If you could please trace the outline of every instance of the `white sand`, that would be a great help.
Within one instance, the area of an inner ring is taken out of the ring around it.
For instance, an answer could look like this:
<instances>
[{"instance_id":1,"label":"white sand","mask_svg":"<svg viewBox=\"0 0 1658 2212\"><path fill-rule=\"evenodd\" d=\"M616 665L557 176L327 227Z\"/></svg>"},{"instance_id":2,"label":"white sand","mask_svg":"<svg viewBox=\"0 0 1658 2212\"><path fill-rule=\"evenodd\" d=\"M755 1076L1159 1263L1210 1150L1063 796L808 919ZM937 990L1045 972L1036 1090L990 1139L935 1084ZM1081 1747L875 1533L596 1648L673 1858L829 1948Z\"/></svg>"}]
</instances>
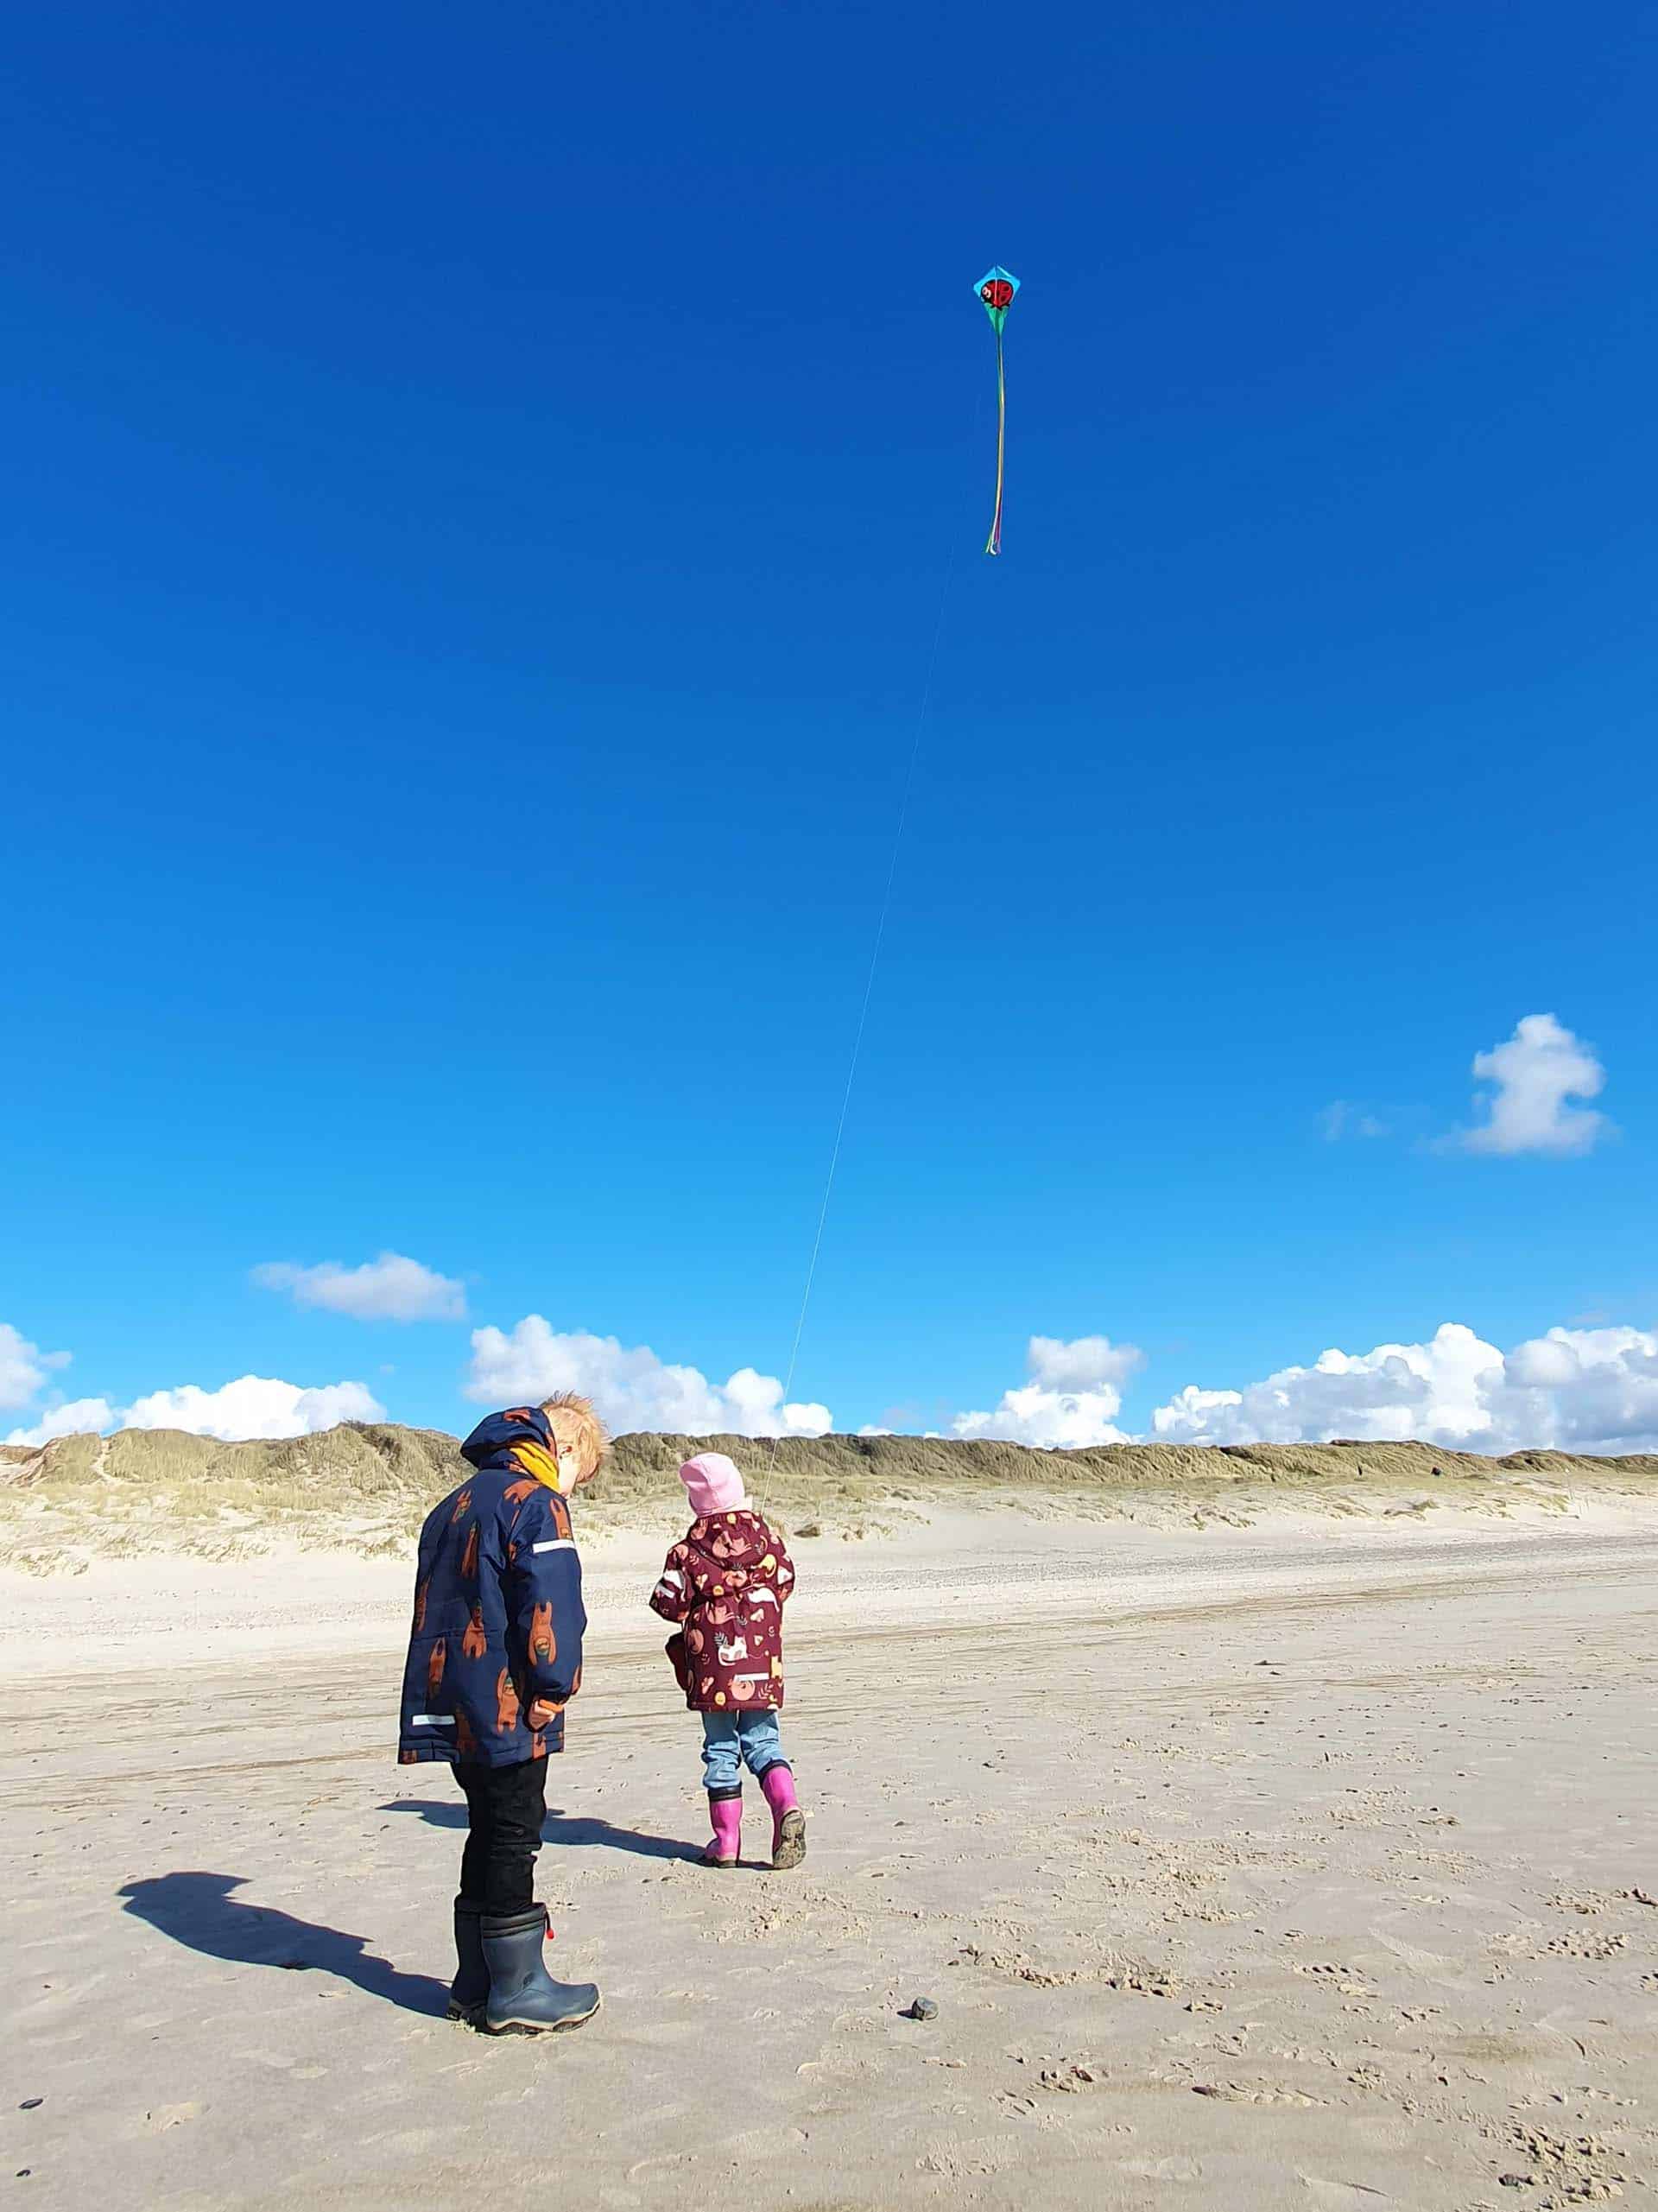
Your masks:
<instances>
[{"instance_id":1,"label":"white sand","mask_svg":"<svg viewBox=\"0 0 1658 2212\"><path fill-rule=\"evenodd\" d=\"M661 1547L619 1538L590 1558L591 1653L567 1755L553 1767L541 1885L560 1931L554 1970L601 1981L605 2009L575 2036L493 2043L440 2019L460 1801L446 1771L396 1766L392 1738L408 1571L312 1556L230 1571L193 1561L116 1563L70 1582L0 1583L9 1707L0 1759L7 1963L1 2177L35 2206L642 2206L758 2200L811 2207L1408 2207L1416 2212L1648 2199L1657 2172L1658 1794L1650 1749L1658 1644L1658 1532L1611 1518L1495 1529L1444 1519L1171 1533L963 1514L879 1548L801 1542L785 1729L813 1817L805 1868L715 1877L679 1854L702 1833L695 1742L642 1601ZM940 2004L931 2026L897 2017L916 1993Z\"/></svg>"}]
</instances>

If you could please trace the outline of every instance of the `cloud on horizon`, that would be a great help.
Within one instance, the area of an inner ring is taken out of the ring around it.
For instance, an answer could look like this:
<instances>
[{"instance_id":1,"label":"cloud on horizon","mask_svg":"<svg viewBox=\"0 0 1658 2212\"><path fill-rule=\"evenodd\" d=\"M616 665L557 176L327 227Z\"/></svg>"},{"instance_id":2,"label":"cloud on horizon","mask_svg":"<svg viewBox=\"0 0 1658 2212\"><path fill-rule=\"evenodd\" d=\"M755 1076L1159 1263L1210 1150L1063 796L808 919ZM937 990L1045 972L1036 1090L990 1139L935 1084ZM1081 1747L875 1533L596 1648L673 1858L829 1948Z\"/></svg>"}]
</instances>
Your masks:
<instances>
[{"instance_id":1,"label":"cloud on horizon","mask_svg":"<svg viewBox=\"0 0 1658 2212\"><path fill-rule=\"evenodd\" d=\"M723 1385L712 1382L696 1367L664 1362L648 1347L624 1347L616 1337L600 1337L584 1331L557 1333L542 1316L532 1313L507 1332L490 1326L475 1330L465 1396L477 1403L499 1404L545 1397L558 1389L573 1389L591 1397L613 1431L654 1430L696 1435L730 1433L752 1436L821 1435L834 1425L828 1407L814 1403L783 1404L783 1383L750 1366L737 1369Z\"/></svg>"},{"instance_id":2,"label":"cloud on horizon","mask_svg":"<svg viewBox=\"0 0 1658 2212\"><path fill-rule=\"evenodd\" d=\"M1410 1440L1492 1455L1529 1448L1606 1454L1658 1452L1658 1330L1617 1325L1555 1327L1504 1352L1462 1323L1446 1322L1424 1343L1386 1343L1354 1354L1330 1347L1308 1366L1289 1365L1237 1389L1187 1385L1154 1410L1144 1442L1180 1444ZM501 1404L568 1387L589 1392L616 1429L813 1436L834 1427L829 1408L819 1403L784 1403L782 1382L746 1366L718 1384L696 1369L585 1331L556 1333L541 1315L528 1315L511 1330L476 1329L465 1394L476 1402ZM102 1395L47 1402L3 1441L33 1448L69 1433L170 1428L227 1441L294 1437L348 1421L383 1421L389 1417L365 1384L353 1379L315 1387L248 1373L213 1389L188 1383L147 1393L120 1407ZM1005 1391L994 1408L953 1416L945 1434L1071 1449L1138 1441L1118 1425L1123 1389L1146 1358L1138 1347L1096 1335L1067 1341L1036 1334L1028 1343L1028 1380ZM0 1324L8 1390L41 1391L69 1355L43 1355L13 1328Z\"/></svg>"},{"instance_id":3,"label":"cloud on horizon","mask_svg":"<svg viewBox=\"0 0 1658 2212\"><path fill-rule=\"evenodd\" d=\"M333 1311L358 1320L408 1323L420 1321L464 1319L466 1309L464 1285L404 1255L387 1250L372 1261L351 1269L332 1261L305 1267L291 1262L270 1262L254 1267L250 1278L260 1287L288 1293L300 1306Z\"/></svg>"},{"instance_id":4,"label":"cloud on horizon","mask_svg":"<svg viewBox=\"0 0 1658 2212\"><path fill-rule=\"evenodd\" d=\"M383 1421L387 1411L362 1382L350 1380L314 1388L248 1374L212 1391L187 1384L145 1394L126 1408L117 1408L104 1397L92 1397L47 1404L33 1424L14 1429L1 1441L9 1445L37 1448L66 1435L134 1429L171 1429L228 1441L287 1438L329 1428L343 1421Z\"/></svg>"},{"instance_id":5,"label":"cloud on horizon","mask_svg":"<svg viewBox=\"0 0 1658 2212\"><path fill-rule=\"evenodd\" d=\"M84 1433L99 1433L115 1425L118 1416L105 1398L92 1398L60 1403L47 1409L32 1427L16 1429L0 1441L10 1446L41 1446L60 1436Z\"/></svg>"},{"instance_id":6,"label":"cloud on horizon","mask_svg":"<svg viewBox=\"0 0 1658 2212\"><path fill-rule=\"evenodd\" d=\"M351 1380L313 1389L250 1373L211 1391L191 1384L149 1393L123 1411L117 1425L123 1429L174 1429L228 1441L253 1438L278 1439L313 1433L345 1421L376 1422L386 1419L386 1410L363 1383Z\"/></svg>"},{"instance_id":7,"label":"cloud on horizon","mask_svg":"<svg viewBox=\"0 0 1658 2212\"><path fill-rule=\"evenodd\" d=\"M1427 1343L1382 1345L1359 1355L1326 1349L1311 1366L1288 1366L1240 1390L1187 1387L1154 1412L1149 1442L1205 1444L1319 1442L1338 1437L1375 1442L1413 1440L1490 1455L1527 1448L1617 1454L1658 1451L1658 1329L1555 1328L1505 1353L1460 1323L1445 1323Z\"/></svg>"},{"instance_id":8,"label":"cloud on horizon","mask_svg":"<svg viewBox=\"0 0 1658 2212\"><path fill-rule=\"evenodd\" d=\"M991 1438L1048 1448L1073 1448L1132 1441L1114 1423L1122 1404L1122 1386L1143 1363L1145 1354L1133 1345L1115 1345L1103 1334L1066 1341L1033 1334L1028 1347L1028 1383L1005 1391L995 1410L961 1413L952 1422L951 1433L959 1438Z\"/></svg>"}]
</instances>

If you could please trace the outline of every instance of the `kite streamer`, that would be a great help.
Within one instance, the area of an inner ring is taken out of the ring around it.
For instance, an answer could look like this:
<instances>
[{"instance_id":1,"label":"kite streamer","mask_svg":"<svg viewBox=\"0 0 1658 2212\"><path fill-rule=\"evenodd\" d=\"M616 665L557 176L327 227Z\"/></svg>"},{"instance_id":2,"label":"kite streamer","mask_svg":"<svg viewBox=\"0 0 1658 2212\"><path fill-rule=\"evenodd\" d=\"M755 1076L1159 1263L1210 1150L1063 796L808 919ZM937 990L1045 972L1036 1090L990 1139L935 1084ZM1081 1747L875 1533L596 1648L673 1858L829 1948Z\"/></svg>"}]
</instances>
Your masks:
<instances>
[{"instance_id":1,"label":"kite streamer","mask_svg":"<svg viewBox=\"0 0 1658 2212\"><path fill-rule=\"evenodd\" d=\"M997 264L990 269L975 288L996 333L997 391L997 471L993 516L984 549L988 555L1000 555L1005 439L1005 379L1003 358L1003 328L1007 314L1019 289L1019 280Z\"/></svg>"}]
</instances>

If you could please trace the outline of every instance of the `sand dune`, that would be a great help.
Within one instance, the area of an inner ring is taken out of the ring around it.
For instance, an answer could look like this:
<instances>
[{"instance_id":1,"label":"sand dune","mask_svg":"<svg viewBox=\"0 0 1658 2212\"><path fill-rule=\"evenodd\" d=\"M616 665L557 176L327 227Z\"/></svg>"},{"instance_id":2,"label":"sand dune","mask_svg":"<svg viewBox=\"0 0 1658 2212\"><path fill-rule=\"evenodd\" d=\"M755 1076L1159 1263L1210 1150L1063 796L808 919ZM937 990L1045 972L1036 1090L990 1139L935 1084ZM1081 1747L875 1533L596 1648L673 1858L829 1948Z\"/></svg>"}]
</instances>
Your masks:
<instances>
[{"instance_id":1,"label":"sand dune","mask_svg":"<svg viewBox=\"0 0 1658 2212\"><path fill-rule=\"evenodd\" d=\"M1138 1445L1057 1453L1004 1443L896 1436L780 1441L637 1435L621 1437L611 1461L581 1500L584 1531L648 1531L668 1540L681 1512L674 1467L693 1448L729 1449L786 1527L856 1537L887 1533L949 1507L1117 1519L1161 1526L1248 1524L1292 1511L1336 1518L1442 1513L1503 1518L1618 1503L1641 1508L1658 1500L1658 1458L1594 1458L1531 1451L1493 1460L1419 1444L1375 1442L1208 1448ZM297 1439L228 1443L177 1432L137 1430L58 1439L41 1448L0 1448L0 1562L38 1575L73 1574L113 1556L174 1552L230 1561L287 1544L401 1559L427 1506L465 1474L453 1438L437 1431L354 1423Z\"/></svg>"}]
</instances>

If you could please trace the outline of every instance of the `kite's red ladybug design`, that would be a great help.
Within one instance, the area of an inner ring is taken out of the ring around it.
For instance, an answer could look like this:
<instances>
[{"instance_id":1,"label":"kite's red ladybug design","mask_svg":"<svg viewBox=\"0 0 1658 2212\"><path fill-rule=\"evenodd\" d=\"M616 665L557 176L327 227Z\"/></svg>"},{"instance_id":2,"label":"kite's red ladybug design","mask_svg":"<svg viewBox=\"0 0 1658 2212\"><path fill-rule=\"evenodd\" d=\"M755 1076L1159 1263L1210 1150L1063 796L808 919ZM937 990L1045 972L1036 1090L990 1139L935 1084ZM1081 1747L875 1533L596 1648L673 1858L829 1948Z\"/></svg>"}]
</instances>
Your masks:
<instances>
[{"instance_id":1,"label":"kite's red ladybug design","mask_svg":"<svg viewBox=\"0 0 1658 2212\"><path fill-rule=\"evenodd\" d=\"M997 371L997 440L996 496L990 528L984 551L991 556L1000 552L1005 434L1005 383L1003 356L1003 337L1004 320L1019 289L1019 281L1009 271L997 263L980 279L976 289L996 333Z\"/></svg>"}]
</instances>

